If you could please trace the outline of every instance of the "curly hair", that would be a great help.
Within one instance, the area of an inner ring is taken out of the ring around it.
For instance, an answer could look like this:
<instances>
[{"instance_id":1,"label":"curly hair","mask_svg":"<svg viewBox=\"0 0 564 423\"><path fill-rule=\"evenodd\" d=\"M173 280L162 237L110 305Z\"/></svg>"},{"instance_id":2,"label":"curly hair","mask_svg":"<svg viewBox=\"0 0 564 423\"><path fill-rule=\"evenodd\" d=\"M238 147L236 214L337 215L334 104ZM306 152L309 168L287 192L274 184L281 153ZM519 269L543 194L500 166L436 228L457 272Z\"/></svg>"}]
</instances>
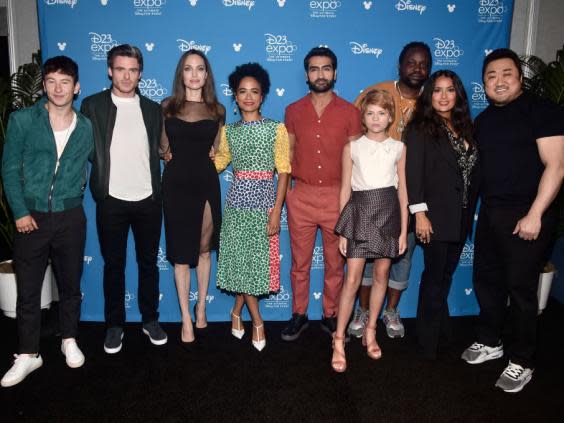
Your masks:
<instances>
[{"instance_id":1,"label":"curly hair","mask_svg":"<svg viewBox=\"0 0 564 423\"><path fill-rule=\"evenodd\" d=\"M233 98L235 98L237 90L238 89L242 79L246 77L253 77L260 85L263 97L266 97L270 89L270 80L268 72L259 64L255 62L251 63L248 63L237 66L233 72L229 75L228 80L229 86L233 94Z\"/></svg>"}]
</instances>

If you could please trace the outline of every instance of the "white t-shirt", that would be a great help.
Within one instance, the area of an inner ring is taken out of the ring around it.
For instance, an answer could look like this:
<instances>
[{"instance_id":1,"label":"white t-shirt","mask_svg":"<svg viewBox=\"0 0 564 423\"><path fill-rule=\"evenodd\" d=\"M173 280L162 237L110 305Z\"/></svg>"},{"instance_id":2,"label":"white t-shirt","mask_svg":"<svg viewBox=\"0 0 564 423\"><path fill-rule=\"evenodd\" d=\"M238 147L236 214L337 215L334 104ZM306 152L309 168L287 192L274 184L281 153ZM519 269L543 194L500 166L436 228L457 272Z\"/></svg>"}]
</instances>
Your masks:
<instances>
[{"instance_id":1,"label":"white t-shirt","mask_svg":"<svg viewBox=\"0 0 564 423\"><path fill-rule=\"evenodd\" d=\"M70 126L66 129L59 131L53 131L54 136L56 144L57 154L57 158L58 158L55 171L59 168L59 160L69 140L72 133L76 127L77 121L76 115L77 114L73 113L73 117Z\"/></svg>"},{"instance_id":2,"label":"white t-shirt","mask_svg":"<svg viewBox=\"0 0 564 423\"><path fill-rule=\"evenodd\" d=\"M111 98L117 109L117 113L110 148L110 163L109 194L113 197L127 201L138 201L149 197L152 193L148 137L140 106L140 100L138 94L130 98L118 97L112 93Z\"/></svg>"},{"instance_id":3,"label":"white t-shirt","mask_svg":"<svg viewBox=\"0 0 564 423\"><path fill-rule=\"evenodd\" d=\"M393 186L397 189L399 181L397 168L397 164L401 157L404 146L403 142L394 139L390 137L381 142L371 140L364 136L358 139L358 140L351 142L351 157L353 162L351 184L353 191L358 191L369 190Z\"/></svg>"}]
</instances>

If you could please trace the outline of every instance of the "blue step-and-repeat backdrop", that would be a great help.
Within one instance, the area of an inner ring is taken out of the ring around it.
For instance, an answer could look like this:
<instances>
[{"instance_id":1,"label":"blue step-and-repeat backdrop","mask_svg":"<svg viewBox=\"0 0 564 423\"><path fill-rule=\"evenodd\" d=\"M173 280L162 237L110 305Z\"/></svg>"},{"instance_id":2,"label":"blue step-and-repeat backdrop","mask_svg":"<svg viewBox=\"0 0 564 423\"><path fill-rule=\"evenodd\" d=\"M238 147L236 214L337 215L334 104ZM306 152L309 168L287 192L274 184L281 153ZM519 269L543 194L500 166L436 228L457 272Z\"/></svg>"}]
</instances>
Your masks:
<instances>
[{"instance_id":1,"label":"blue step-and-repeat backdrop","mask_svg":"<svg viewBox=\"0 0 564 423\"><path fill-rule=\"evenodd\" d=\"M236 65L251 61L260 62L271 73L272 89L263 106L263 115L283 121L285 106L307 94L302 58L313 46L328 45L339 57L337 93L352 102L364 87L384 80L397 79L397 62L402 46L411 41L425 41L432 49L434 70L446 68L456 71L465 83L474 116L487 106L480 73L483 58L492 49L508 46L514 0L185 0L38 0L41 44L43 58L64 54L76 59L80 68L81 93L78 102L86 96L110 87L106 65L106 52L114 46L123 43L136 44L143 52L145 64L140 87L142 93L158 102L169 95L176 63L181 53L193 47L205 52L212 64L220 100L228 110L228 123L239 118L234 113L227 77ZM95 225L95 204L88 193L85 202L88 220L88 234L84 262L82 320L103 320L103 261L100 254ZM285 320L291 316L290 253L286 216L284 212L281 237L281 270L282 286L280 292L260 301L265 320ZM476 314L478 310L471 279L473 243L467 242L456 272L449 300L452 315ZM162 321L179 321L180 316L171 263L166 261L164 230L158 257L160 273L160 312ZM320 318L323 280L323 248L318 238L314 251L311 274L310 318ZM210 322L227 320L234 298L215 289L215 255L206 308ZM125 301L128 321L140 320L137 304L137 274L134 245L130 238L126 276L127 281ZM403 317L415 316L419 281L423 265L420 247L415 252L409 287L402 298L400 306ZM219 176L224 194L232 176L229 170ZM190 301L197 299L197 285L193 271Z\"/></svg>"}]
</instances>

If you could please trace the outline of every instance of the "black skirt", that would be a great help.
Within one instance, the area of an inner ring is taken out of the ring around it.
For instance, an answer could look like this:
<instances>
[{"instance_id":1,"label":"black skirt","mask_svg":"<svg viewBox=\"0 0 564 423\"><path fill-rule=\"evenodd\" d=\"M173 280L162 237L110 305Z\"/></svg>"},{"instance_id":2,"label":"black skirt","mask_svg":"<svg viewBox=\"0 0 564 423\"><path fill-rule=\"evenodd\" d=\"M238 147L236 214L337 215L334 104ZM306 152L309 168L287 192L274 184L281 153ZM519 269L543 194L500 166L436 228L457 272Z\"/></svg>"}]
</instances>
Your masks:
<instances>
[{"instance_id":1,"label":"black skirt","mask_svg":"<svg viewBox=\"0 0 564 423\"><path fill-rule=\"evenodd\" d=\"M399 254L399 237L401 230L401 218L399 202L396 188L394 186L364 191L353 191L351 197L342 212L335 228L336 233L348 239L347 252L347 258L396 258Z\"/></svg>"}]
</instances>

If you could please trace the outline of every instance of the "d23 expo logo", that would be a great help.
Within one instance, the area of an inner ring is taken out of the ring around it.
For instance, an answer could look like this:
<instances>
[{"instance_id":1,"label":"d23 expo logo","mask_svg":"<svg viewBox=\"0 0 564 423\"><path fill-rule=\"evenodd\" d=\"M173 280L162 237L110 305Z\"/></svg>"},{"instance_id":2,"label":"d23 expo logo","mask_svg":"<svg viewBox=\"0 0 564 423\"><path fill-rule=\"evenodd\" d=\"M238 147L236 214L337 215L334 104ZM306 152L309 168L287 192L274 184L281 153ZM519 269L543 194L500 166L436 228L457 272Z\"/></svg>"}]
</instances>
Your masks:
<instances>
[{"instance_id":1,"label":"d23 expo logo","mask_svg":"<svg viewBox=\"0 0 564 423\"><path fill-rule=\"evenodd\" d=\"M337 11L342 5L342 1L328 0L309 0L310 17L315 18L337 18Z\"/></svg>"},{"instance_id":2,"label":"d23 expo logo","mask_svg":"<svg viewBox=\"0 0 564 423\"><path fill-rule=\"evenodd\" d=\"M124 302L125 306L126 309L130 309L132 305L132 301L135 300L135 295L129 291L127 290L126 290L124 298Z\"/></svg>"},{"instance_id":3,"label":"d23 expo logo","mask_svg":"<svg viewBox=\"0 0 564 423\"><path fill-rule=\"evenodd\" d=\"M474 253L474 243L472 242L468 242L464 245L459 261L459 266L464 267L468 267L473 265Z\"/></svg>"},{"instance_id":4,"label":"d23 expo logo","mask_svg":"<svg viewBox=\"0 0 564 423\"><path fill-rule=\"evenodd\" d=\"M112 34L108 33L103 33L89 32L90 40L91 44L90 49L92 56L92 60L99 61L106 61L108 51L114 47L120 44L118 41L113 38Z\"/></svg>"},{"instance_id":5,"label":"d23 expo logo","mask_svg":"<svg viewBox=\"0 0 564 423\"><path fill-rule=\"evenodd\" d=\"M266 60L270 62L289 62L293 61L293 57L298 49L298 46L288 39L287 35L283 34L277 35L275 34L265 33L265 42Z\"/></svg>"},{"instance_id":6,"label":"d23 expo logo","mask_svg":"<svg viewBox=\"0 0 564 423\"><path fill-rule=\"evenodd\" d=\"M311 269L322 269L324 268L324 264L323 247L321 246L315 246L313 252Z\"/></svg>"},{"instance_id":7,"label":"d23 expo logo","mask_svg":"<svg viewBox=\"0 0 564 423\"><path fill-rule=\"evenodd\" d=\"M280 227L281 231L287 231L288 229L288 221L287 210L285 206L284 206L281 213L280 220Z\"/></svg>"},{"instance_id":8,"label":"d23 expo logo","mask_svg":"<svg viewBox=\"0 0 564 423\"><path fill-rule=\"evenodd\" d=\"M481 110L485 109L488 105L487 97L484 88L482 84L478 82L472 81L471 84L470 98L471 98L471 109Z\"/></svg>"},{"instance_id":9,"label":"d23 expo logo","mask_svg":"<svg viewBox=\"0 0 564 423\"><path fill-rule=\"evenodd\" d=\"M163 248L159 246L159 248L157 258L157 265L160 271L167 271L170 269L168 260L167 260L166 256L166 252Z\"/></svg>"},{"instance_id":10,"label":"d23 expo logo","mask_svg":"<svg viewBox=\"0 0 564 423\"><path fill-rule=\"evenodd\" d=\"M464 55L464 51L460 47L454 40L450 39L443 39L437 37L433 38L434 44L434 48L433 52L434 58L433 64L436 66L457 66L459 63L459 58Z\"/></svg>"},{"instance_id":11,"label":"d23 expo logo","mask_svg":"<svg viewBox=\"0 0 564 423\"><path fill-rule=\"evenodd\" d=\"M503 16L508 12L509 8L505 5L503 0L478 0L478 22L487 24L492 23L501 23L503 20Z\"/></svg>"},{"instance_id":12,"label":"d23 expo logo","mask_svg":"<svg viewBox=\"0 0 564 423\"><path fill-rule=\"evenodd\" d=\"M291 296L289 292L285 290L282 284L278 293L272 294L266 299L264 301L264 308L275 309L289 308L291 304Z\"/></svg>"},{"instance_id":13,"label":"d23 expo logo","mask_svg":"<svg viewBox=\"0 0 564 423\"><path fill-rule=\"evenodd\" d=\"M158 16L162 15L162 9L166 3L167 0L133 0L134 14L136 16Z\"/></svg>"},{"instance_id":14,"label":"d23 expo logo","mask_svg":"<svg viewBox=\"0 0 564 423\"><path fill-rule=\"evenodd\" d=\"M139 81L139 89L142 95L149 98L154 101L159 103L168 96L168 90L161 85L155 78L144 78Z\"/></svg>"}]
</instances>

